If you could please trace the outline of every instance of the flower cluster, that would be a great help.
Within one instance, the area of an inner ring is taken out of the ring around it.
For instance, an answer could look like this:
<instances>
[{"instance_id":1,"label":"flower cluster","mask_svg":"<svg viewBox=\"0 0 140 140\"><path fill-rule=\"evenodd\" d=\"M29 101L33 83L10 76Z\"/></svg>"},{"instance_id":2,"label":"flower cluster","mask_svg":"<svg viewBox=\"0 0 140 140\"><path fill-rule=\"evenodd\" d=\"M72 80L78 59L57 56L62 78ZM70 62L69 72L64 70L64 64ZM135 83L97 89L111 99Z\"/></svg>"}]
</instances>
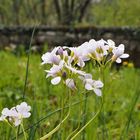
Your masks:
<instances>
[{"instance_id":1,"label":"flower cluster","mask_svg":"<svg viewBox=\"0 0 140 140\"><path fill-rule=\"evenodd\" d=\"M66 86L73 90L77 89L76 88L76 82L75 78L78 79L82 80L82 84L83 83L86 90L92 90L99 96L101 96L101 88L103 87L103 83L99 80L96 80L98 81L92 79L92 75L82 70L84 67L87 61L91 61L89 60L95 61L100 65L104 65L109 62L113 62L116 61L117 63L121 63L121 58L126 58L130 56L128 54L124 54L124 44L120 44L117 48L115 44L111 39L106 41L102 39L98 41L96 41L92 39L88 41L90 42L86 42L81 45L77 47L65 47L67 46L61 47L62 46L56 47L50 52L45 53L42 57L42 64L48 64L52 67L48 70L44 70L48 73L46 77L52 77L51 84L55 85L59 84L62 80L66 85Z\"/></svg>"},{"instance_id":2,"label":"flower cluster","mask_svg":"<svg viewBox=\"0 0 140 140\"><path fill-rule=\"evenodd\" d=\"M8 123L13 124L15 126L19 126L22 122L23 118L29 118L31 114L30 112L31 108L32 107L28 106L26 102L22 102L21 104L16 106L17 107L12 107L11 109L5 108L2 110L2 114L0 118L0 121L8 121Z\"/></svg>"}]
</instances>

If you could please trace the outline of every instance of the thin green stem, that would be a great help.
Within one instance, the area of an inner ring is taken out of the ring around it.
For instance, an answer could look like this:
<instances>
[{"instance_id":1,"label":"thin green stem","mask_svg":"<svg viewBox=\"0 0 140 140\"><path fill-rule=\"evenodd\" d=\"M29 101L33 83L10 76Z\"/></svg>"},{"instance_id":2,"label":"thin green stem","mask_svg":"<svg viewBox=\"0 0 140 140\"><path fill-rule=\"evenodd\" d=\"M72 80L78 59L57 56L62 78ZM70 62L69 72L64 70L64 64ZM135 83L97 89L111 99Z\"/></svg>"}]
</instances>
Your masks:
<instances>
[{"instance_id":1,"label":"thin green stem","mask_svg":"<svg viewBox=\"0 0 140 140\"><path fill-rule=\"evenodd\" d=\"M78 124L78 127L73 131L69 134L66 140L68 140L79 130L81 122L79 120ZM82 106L80 106L79 109L80 112L82 110ZM87 100L87 97L83 99L86 99L83 101ZM80 116L79 114L79 118L78 121L80 118L81 114ZM87 93L86 91L85 95ZM81 97L80 95L79 98ZM79 95L79 94L78 93L78 95Z\"/></svg>"},{"instance_id":2,"label":"thin green stem","mask_svg":"<svg viewBox=\"0 0 140 140\"><path fill-rule=\"evenodd\" d=\"M105 96L105 89L106 85L105 76L105 67L103 64L100 68L100 75L102 80L104 84L102 93L103 95L102 94L103 100L103 105L101 113L101 119L103 126L102 133L103 131L103 138L102 136L103 140L105 139L105 135L104 137L105 133L107 137L107 133L106 124L104 112L106 112L104 110Z\"/></svg>"},{"instance_id":3,"label":"thin green stem","mask_svg":"<svg viewBox=\"0 0 140 140\"><path fill-rule=\"evenodd\" d=\"M43 117L40 119L35 123L31 126L25 129L25 131L27 131L33 128L34 127L38 126L41 122L45 120L49 117L55 114L56 113L61 111L63 109L61 108L59 108L55 110L54 111L49 113L49 114L44 117ZM81 103L85 100L85 98L79 101L77 101L73 103L72 102L71 106L73 106L77 105ZM65 107L64 108L65 109L69 108L70 105L68 105ZM18 135L22 135L24 133L22 132ZM13 140L16 138L11 139ZM81 94L82 94L82 93L81 92Z\"/></svg>"},{"instance_id":4,"label":"thin green stem","mask_svg":"<svg viewBox=\"0 0 140 140\"><path fill-rule=\"evenodd\" d=\"M18 127L15 133L16 133L16 140L18 140Z\"/></svg>"},{"instance_id":5,"label":"thin green stem","mask_svg":"<svg viewBox=\"0 0 140 140\"><path fill-rule=\"evenodd\" d=\"M128 132L130 124L132 117L132 113L133 115L134 108L140 96L139 92L140 92L139 90L137 91L136 92L134 95L133 99L131 103L131 107L129 112L128 115L127 121L123 130L120 137L120 140L124 140Z\"/></svg>"},{"instance_id":6,"label":"thin green stem","mask_svg":"<svg viewBox=\"0 0 140 140\"><path fill-rule=\"evenodd\" d=\"M98 116L101 111L103 105L103 101L101 96L101 106L97 113L83 126L70 140L74 140L87 126Z\"/></svg>"},{"instance_id":7,"label":"thin green stem","mask_svg":"<svg viewBox=\"0 0 140 140\"><path fill-rule=\"evenodd\" d=\"M69 116L70 115L70 111L69 109L68 113L64 119L51 131L46 135L40 138L40 140L45 140L50 137L56 132L60 129L61 126Z\"/></svg>"},{"instance_id":8,"label":"thin green stem","mask_svg":"<svg viewBox=\"0 0 140 140\"><path fill-rule=\"evenodd\" d=\"M24 139L27 140L27 138L25 130L23 124L21 122L22 131L23 129Z\"/></svg>"},{"instance_id":9,"label":"thin green stem","mask_svg":"<svg viewBox=\"0 0 140 140\"><path fill-rule=\"evenodd\" d=\"M87 94L85 94L86 101L85 99L84 103L83 116L84 117L83 120L83 124L81 125L85 125L87 117L86 118L87 105ZM85 140L85 128L83 131L82 139Z\"/></svg>"},{"instance_id":10,"label":"thin green stem","mask_svg":"<svg viewBox=\"0 0 140 140\"><path fill-rule=\"evenodd\" d=\"M50 137L56 132L60 129L61 125L66 121L70 114L71 105L70 100L70 95L69 97L69 108L68 112L66 116L55 128L46 135L40 138L40 140L45 140ZM64 108L63 107L63 109L64 109Z\"/></svg>"},{"instance_id":11,"label":"thin green stem","mask_svg":"<svg viewBox=\"0 0 140 140\"><path fill-rule=\"evenodd\" d=\"M64 101L66 92L65 94L66 90L66 87L64 83L64 87L61 99L62 103L61 104L62 111L61 109L61 122L64 116ZM61 134L62 138L61 139L63 140L64 138L64 129L62 127L62 133Z\"/></svg>"},{"instance_id":12,"label":"thin green stem","mask_svg":"<svg viewBox=\"0 0 140 140\"><path fill-rule=\"evenodd\" d=\"M69 140L71 136L72 136L76 133L80 126L80 123L77 128L71 133L70 133L66 139L67 140Z\"/></svg>"},{"instance_id":13,"label":"thin green stem","mask_svg":"<svg viewBox=\"0 0 140 140\"><path fill-rule=\"evenodd\" d=\"M14 130L16 138L16 140L18 140L18 128L16 131L16 128L11 125L8 121L9 120L5 119L5 122Z\"/></svg>"},{"instance_id":14,"label":"thin green stem","mask_svg":"<svg viewBox=\"0 0 140 140\"><path fill-rule=\"evenodd\" d=\"M25 80L23 94L23 102L25 98L25 96L26 89L28 77L29 67L29 63L31 50L32 41L33 39L36 27L34 27L31 38L28 51L28 55L26 67L26 71Z\"/></svg>"}]
</instances>

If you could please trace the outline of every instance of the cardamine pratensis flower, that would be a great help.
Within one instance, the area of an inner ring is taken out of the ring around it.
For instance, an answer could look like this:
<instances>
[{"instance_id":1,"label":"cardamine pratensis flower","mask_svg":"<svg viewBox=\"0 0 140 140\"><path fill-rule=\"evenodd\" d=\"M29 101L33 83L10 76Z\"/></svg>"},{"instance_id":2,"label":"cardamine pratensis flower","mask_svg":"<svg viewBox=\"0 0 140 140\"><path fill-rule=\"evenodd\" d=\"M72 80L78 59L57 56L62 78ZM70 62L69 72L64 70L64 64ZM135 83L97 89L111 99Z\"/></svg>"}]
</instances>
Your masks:
<instances>
[{"instance_id":1,"label":"cardamine pratensis flower","mask_svg":"<svg viewBox=\"0 0 140 140\"><path fill-rule=\"evenodd\" d=\"M31 116L30 109L31 111L31 107L25 102L20 103L22 104L15 106L17 107L12 107L11 109L5 108L3 109L1 114L2 114L0 118L0 121L8 121L9 123L14 125L15 126L19 126L22 122L23 118L29 118Z\"/></svg>"},{"instance_id":2,"label":"cardamine pratensis flower","mask_svg":"<svg viewBox=\"0 0 140 140\"><path fill-rule=\"evenodd\" d=\"M123 44L118 45L120 46L114 48L112 51L113 52L112 61L116 61L117 63L121 63L122 62L121 58L128 58L129 56L129 54L124 53L124 49L125 49Z\"/></svg>"}]
</instances>

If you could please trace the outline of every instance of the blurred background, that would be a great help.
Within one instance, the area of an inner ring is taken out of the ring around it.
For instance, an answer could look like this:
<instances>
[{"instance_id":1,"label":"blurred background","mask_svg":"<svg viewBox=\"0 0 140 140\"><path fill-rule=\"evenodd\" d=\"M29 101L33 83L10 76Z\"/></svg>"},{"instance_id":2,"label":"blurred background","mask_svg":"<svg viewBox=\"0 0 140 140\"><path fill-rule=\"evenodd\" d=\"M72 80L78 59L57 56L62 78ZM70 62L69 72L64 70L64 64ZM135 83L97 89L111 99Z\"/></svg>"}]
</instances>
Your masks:
<instances>
[{"instance_id":1,"label":"blurred background","mask_svg":"<svg viewBox=\"0 0 140 140\"><path fill-rule=\"evenodd\" d=\"M26 26L34 26L35 24L53 26L65 25L66 26L101 26L108 27L125 26L138 27L140 24L140 15L139 17L140 9L140 0L85 0L21 0L23 1L17 0L1 0L0 3L0 25L3 26L13 26L17 25Z\"/></svg>"}]
</instances>

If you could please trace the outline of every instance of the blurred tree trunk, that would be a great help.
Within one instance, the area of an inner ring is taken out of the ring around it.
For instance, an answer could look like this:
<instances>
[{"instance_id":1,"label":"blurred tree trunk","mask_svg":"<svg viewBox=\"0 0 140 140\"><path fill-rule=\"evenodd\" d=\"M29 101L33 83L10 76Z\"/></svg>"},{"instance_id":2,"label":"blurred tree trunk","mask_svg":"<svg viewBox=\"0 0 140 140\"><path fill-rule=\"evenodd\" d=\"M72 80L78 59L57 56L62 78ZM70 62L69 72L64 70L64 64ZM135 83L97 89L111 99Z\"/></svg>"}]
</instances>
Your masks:
<instances>
[{"instance_id":1,"label":"blurred tree trunk","mask_svg":"<svg viewBox=\"0 0 140 140\"><path fill-rule=\"evenodd\" d=\"M43 24L45 24L46 18L46 0L41 0L41 15L42 19L41 19Z\"/></svg>"},{"instance_id":2,"label":"blurred tree trunk","mask_svg":"<svg viewBox=\"0 0 140 140\"><path fill-rule=\"evenodd\" d=\"M93 0L53 0L53 2L56 12L58 18L58 22L64 25L71 25L75 23L76 22L81 22L83 19L85 15L87 9L90 4L90 2Z\"/></svg>"},{"instance_id":3,"label":"blurred tree trunk","mask_svg":"<svg viewBox=\"0 0 140 140\"><path fill-rule=\"evenodd\" d=\"M85 0L83 4L82 2L81 8L80 6L79 13L78 22L81 22L86 12L86 10L91 1L92 0Z\"/></svg>"},{"instance_id":4,"label":"blurred tree trunk","mask_svg":"<svg viewBox=\"0 0 140 140\"><path fill-rule=\"evenodd\" d=\"M19 15L20 9L20 0L13 0L13 10L14 16L13 16L15 24L19 25L20 23Z\"/></svg>"},{"instance_id":5,"label":"blurred tree trunk","mask_svg":"<svg viewBox=\"0 0 140 140\"><path fill-rule=\"evenodd\" d=\"M60 1L58 0L52 0L54 1L54 5L56 12L58 20L59 23L61 20L61 12Z\"/></svg>"}]
</instances>

